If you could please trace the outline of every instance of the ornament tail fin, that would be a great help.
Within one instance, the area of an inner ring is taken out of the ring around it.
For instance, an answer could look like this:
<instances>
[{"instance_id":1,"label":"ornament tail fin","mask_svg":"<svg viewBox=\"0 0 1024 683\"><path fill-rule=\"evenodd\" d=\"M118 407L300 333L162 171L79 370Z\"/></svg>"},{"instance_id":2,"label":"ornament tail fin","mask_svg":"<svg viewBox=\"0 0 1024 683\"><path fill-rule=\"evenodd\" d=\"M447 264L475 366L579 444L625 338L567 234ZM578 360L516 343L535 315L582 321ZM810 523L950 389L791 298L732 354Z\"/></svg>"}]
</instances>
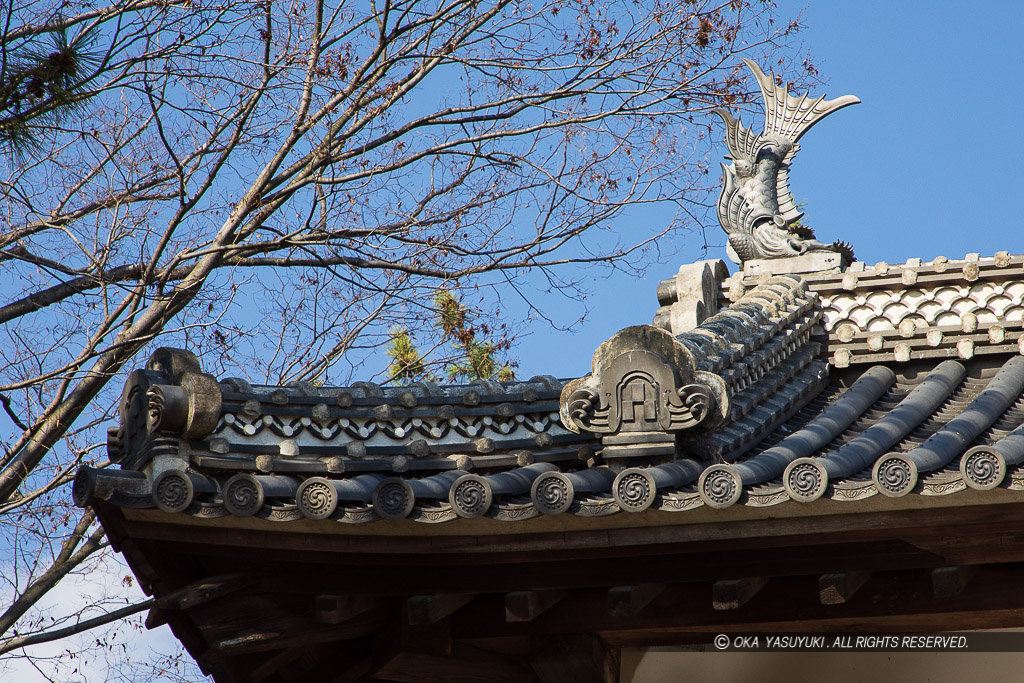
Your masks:
<instances>
[{"instance_id":1,"label":"ornament tail fin","mask_svg":"<svg viewBox=\"0 0 1024 683\"><path fill-rule=\"evenodd\" d=\"M860 99L852 95L846 95L830 100L825 100L824 95L814 99L809 98L807 94L798 97L788 92L784 86L777 85L773 76L765 74L756 63L748 59L742 60L754 74L762 90L765 110L765 135L773 135L786 138L795 142L814 125L826 116L844 107L859 103Z\"/></svg>"}]
</instances>

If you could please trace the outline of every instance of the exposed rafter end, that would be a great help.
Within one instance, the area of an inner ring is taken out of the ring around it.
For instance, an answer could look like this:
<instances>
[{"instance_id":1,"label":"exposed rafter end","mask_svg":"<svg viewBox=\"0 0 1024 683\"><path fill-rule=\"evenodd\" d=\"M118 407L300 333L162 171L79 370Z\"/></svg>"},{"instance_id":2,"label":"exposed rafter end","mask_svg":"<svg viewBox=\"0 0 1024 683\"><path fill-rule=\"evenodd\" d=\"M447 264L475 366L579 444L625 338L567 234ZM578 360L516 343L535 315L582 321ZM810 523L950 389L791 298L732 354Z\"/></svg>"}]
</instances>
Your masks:
<instances>
[{"instance_id":1,"label":"exposed rafter end","mask_svg":"<svg viewBox=\"0 0 1024 683\"><path fill-rule=\"evenodd\" d=\"M669 584L658 583L656 584L644 584L628 586L620 586L612 587L608 592L608 614L614 617L631 616L640 612L663 593Z\"/></svg>"},{"instance_id":2,"label":"exposed rafter end","mask_svg":"<svg viewBox=\"0 0 1024 683\"><path fill-rule=\"evenodd\" d=\"M736 580L723 580L717 581L712 585L713 601L713 607L717 610L723 610L736 609L742 606L758 593L769 581L769 577L750 577Z\"/></svg>"},{"instance_id":3,"label":"exposed rafter end","mask_svg":"<svg viewBox=\"0 0 1024 683\"><path fill-rule=\"evenodd\" d=\"M977 573L978 567L974 565L942 567L933 570L931 574L934 594L936 598L950 598L958 596L967 586Z\"/></svg>"},{"instance_id":4,"label":"exposed rafter end","mask_svg":"<svg viewBox=\"0 0 1024 683\"><path fill-rule=\"evenodd\" d=\"M873 576L873 572L847 572L822 575L819 579L819 597L821 604L826 605L842 604L850 600L857 591Z\"/></svg>"},{"instance_id":5,"label":"exposed rafter end","mask_svg":"<svg viewBox=\"0 0 1024 683\"><path fill-rule=\"evenodd\" d=\"M314 605L315 617L318 622L326 624L339 624L345 622L370 610L375 606L375 602L370 596L352 595L318 595L315 599Z\"/></svg>"},{"instance_id":6,"label":"exposed rafter end","mask_svg":"<svg viewBox=\"0 0 1024 683\"><path fill-rule=\"evenodd\" d=\"M508 593L505 598L505 614L507 622L525 622L532 621L563 599L568 592L564 590L531 590L529 591L519 591Z\"/></svg>"},{"instance_id":7,"label":"exposed rafter end","mask_svg":"<svg viewBox=\"0 0 1024 683\"><path fill-rule=\"evenodd\" d=\"M450 615L476 597L476 594L438 594L436 595L423 595L410 597L407 602L408 620L409 625L425 625L432 624Z\"/></svg>"}]
</instances>

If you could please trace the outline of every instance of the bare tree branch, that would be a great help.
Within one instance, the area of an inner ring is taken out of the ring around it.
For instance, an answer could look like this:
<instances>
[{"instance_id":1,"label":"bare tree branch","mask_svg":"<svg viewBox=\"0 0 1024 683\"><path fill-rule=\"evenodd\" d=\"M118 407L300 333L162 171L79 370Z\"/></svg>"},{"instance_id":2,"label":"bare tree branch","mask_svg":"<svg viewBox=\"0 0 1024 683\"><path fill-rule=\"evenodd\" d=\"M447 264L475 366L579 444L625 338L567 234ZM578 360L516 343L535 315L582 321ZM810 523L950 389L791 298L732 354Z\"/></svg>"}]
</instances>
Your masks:
<instances>
[{"instance_id":1,"label":"bare tree branch","mask_svg":"<svg viewBox=\"0 0 1024 683\"><path fill-rule=\"evenodd\" d=\"M84 537L88 528L95 520L94 512L88 511L81 517L72 534L61 544L60 551L49 569L29 585L7 609L0 616L0 632L6 633L17 620L23 615L65 576L79 565L94 552L103 547L102 541L104 534L102 527L98 527L88 537Z\"/></svg>"},{"instance_id":2,"label":"bare tree branch","mask_svg":"<svg viewBox=\"0 0 1024 683\"><path fill-rule=\"evenodd\" d=\"M79 633L120 620L148 609L154 604L155 600L152 598L82 621L70 626L43 632L13 638L0 642L0 655L18 649L38 644L60 640Z\"/></svg>"},{"instance_id":3,"label":"bare tree branch","mask_svg":"<svg viewBox=\"0 0 1024 683\"><path fill-rule=\"evenodd\" d=\"M297 4L231 0L129 0L96 8L84 0L6 0L0 28L0 402L15 428L0 458L0 522L10 538L11 597L0 618L0 653L108 624L148 603L140 602L64 627L39 632L40 599L103 544L90 516L72 517L66 479L98 447L119 398L122 374L158 345L186 346L213 372L261 381L344 381L352 375L392 377L382 350L401 334L424 350L423 372L467 361L468 345L458 350L436 323L439 296L483 313L496 349L506 355L522 327L501 304L521 297L537 319L551 319L530 292L557 292L581 301L594 268L633 268L678 228L699 228L714 193L706 115L713 107L748 102L738 58L772 56L778 73L794 70L785 43L795 24L773 24L771 3L717 0L595 4L589 1L390 0L382 5L321 0ZM58 46L76 66L63 80L35 71ZM633 219L642 208L670 207L650 219ZM18 139L32 143L12 154Z\"/></svg>"}]
</instances>

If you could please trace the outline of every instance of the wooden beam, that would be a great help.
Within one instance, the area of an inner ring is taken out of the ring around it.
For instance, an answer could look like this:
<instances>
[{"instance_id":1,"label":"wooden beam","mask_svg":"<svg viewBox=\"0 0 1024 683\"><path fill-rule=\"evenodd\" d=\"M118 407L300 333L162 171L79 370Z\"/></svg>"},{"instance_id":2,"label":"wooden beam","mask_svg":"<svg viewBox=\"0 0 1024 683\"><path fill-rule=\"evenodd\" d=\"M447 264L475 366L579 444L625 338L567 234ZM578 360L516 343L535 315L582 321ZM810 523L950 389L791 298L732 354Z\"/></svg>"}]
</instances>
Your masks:
<instances>
[{"instance_id":1,"label":"wooden beam","mask_svg":"<svg viewBox=\"0 0 1024 683\"><path fill-rule=\"evenodd\" d=\"M223 639L211 643L211 650L218 652L220 657L288 648L300 645L310 645L325 642L344 641L369 636L382 626L382 618L376 617L371 619L362 619L329 628L319 625L311 625L308 629L290 630L269 630L239 631L237 637Z\"/></svg>"},{"instance_id":2,"label":"wooden beam","mask_svg":"<svg viewBox=\"0 0 1024 683\"><path fill-rule=\"evenodd\" d=\"M873 572L845 572L841 573L825 574L819 577L819 598L822 605L835 605L845 603L873 576Z\"/></svg>"},{"instance_id":3,"label":"wooden beam","mask_svg":"<svg viewBox=\"0 0 1024 683\"><path fill-rule=\"evenodd\" d=\"M256 580L253 576L243 573L233 573L206 578L167 594L157 599L157 606L162 609L181 610L186 610L249 587L255 584Z\"/></svg>"},{"instance_id":4,"label":"wooden beam","mask_svg":"<svg viewBox=\"0 0 1024 683\"><path fill-rule=\"evenodd\" d=\"M617 648L612 648L604 641L598 637L595 637L595 649L597 657L596 662L602 683L620 683L621 677L621 650Z\"/></svg>"},{"instance_id":5,"label":"wooden beam","mask_svg":"<svg viewBox=\"0 0 1024 683\"><path fill-rule=\"evenodd\" d=\"M635 615L642 610L664 592L667 587L666 583L654 583L612 587L608 592L608 614L614 617Z\"/></svg>"},{"instance_id":6,"label":"wooden beam","mask_svg":"<svg viewBox=\"0 0 1024 683\"><path fill-rule=\"evenodd\" d=\"M958 596L976 575L978 568L974 564L965 566L943 567L934 569L931 573L932 582L935 598L950 598Z\"/></svg>"},{"instance_id":7,"label":"wooden beam","mask_svg":"<svg viewBox=\"0 0 1024 683\"><path fill-rule=\"evenodd\" d=\"M448 616L475 598L476 594L447 593L434 595L422 595L410 597L407 602L408 622L412 625L425 625L432 624Z\"/></svg>"},{"instance_id":8,"label":"wooden beam","mask_svg":"<svg viewBox=\"0 0 1024 683\"><path fill-rule=\"evenodd\" d=\"M331 624L340 624L368 611L374 607L375 602L370 596L354 595L317 595L314 601L314 611L316 620L320 623Z\"/></svg>"},{"instance_id":9,"label":"wooden beam","mask_svg":"<svg viewBox=\"0 0 1024 683\"><path fill-rule=\"evenodd\" d=\"M312 681L327 683L354 683L365 682L372 668L372 655L367 638L343 643L336 642L316 644L312 646L299 645L273 655L260 664L256 664L257 657L250 655L240 658L246 673L237 679L249 683L262 683L268 680L278 683L290 683Z\"/></svg>"},{"instance_id":10,"label":"wooden beam","mask_svg":"<svg viewBox=\"0 0 1024 683\"><path fill-rule=\"evenodd\" d=\"M327 659L331 659L340 651L346 651L354 660L360 652L349 643L328 642L310 644L304 643L292 646L266 657L262 663L256 664L258 656L250 655L246 658L249 666L249 675L252 683L260 683L275 676L282 680L302 680L305 673L314 669ZM304 680L313 680L307 676Z\"/></svg>"},{"instance_id":11,"label":"wooden beam","mask_svg":"<svg viewBox=\"0 0 1024 683\"><path fill-rule=\"evenodd\" d=\"M336 645L333 649L333 653L314 662L309 666L300 667L297 671L288 670L283 678L293 683L317 682L332 683L363 683L368 681L373 668L373 655L371 643L364 639Z\"/></svg>"},{"instance_id":12,"label":"wooden beam","mask_svg":"<svg viewBox=\"0 0 1024 683\"><path fill-rule=\"evenodd\" d=\"M742 579L717 581L712 585L713 603L714 609L719 610L737 609L747 602L768 583L769 579L765 577L749 577Z\"/></svg>"},{"instance_id":13,"label":"wooden beam","mask_svg":"<svg viewBox=\"0 0 1024 683\"><path fill-rule=\"evenodd\" d=\"M1005 558L997 561L1024 561L1024 546L1006 543L1003 548L993 547L987 535L1010 535L1024 531L1024 502L992 504L964 504L968 499L977 500L989 494L965 492L964 500L953 506L948 498L925 501L916 497L890 500L891 506L905 500L908 508L851 514L845 512L787 517L764 515L757 509L743 509L751 518L706 523L624 528L603 528L598 520L587 520L586 530L577 527L568 535L564 520L553 521L549 531L524 534L510 528L507 533L488 535L459 535L438 524L438 534L407 537L310 533L266 534L260 519L241 518L229 528L216 526L181 514L170 525L167 513L151 510L117 510L122 517L127 513L125 532L135 538L186 544L200 544L236 549L242 552L276 550L315 554L320 557L333 552L343 557L382 553L389 555L404 553L458 556L460 566L495 563L493 558L480 558L481 554L542 553L555 558L586 549L617 556L637 555L641 549L657 546L674 553L679 544L719 546L735 544L762 547L778 545L806 546L835 541L844 543L901 539L938 554L988 551ZM910 503L935 507L911 508ZM980 535L985 544L973 541Z\"/></svg>"},{"instance_id":14,"label":"wooden beam","mask_svg":"<svg viewBox=\"0 0 1024 683\"><path fill-rule=\"evenodd\" d=\"M508 593L505 598L505 604L506 622L522 622L531 621L552 607L564 598L568 591L562 590L531 590L529 591L517 591Z\"/></svg>"},{"instance_id":15,"label":"wooden beam","mask_svg":"<svg viewBox=\"0 0 1024 683\"><path fill-rule=\"evenodd\" d=\"M122 552L136 578L144 589L149 592L163 580L166 580L166 576L162 576L153 564L151 554L144 551L142 547L146 542L130 537L125 537L120 542L120 547L114 547ZM105 530L107 529L106 522L101 518Z\"/></svg>"},{"instance_id":16,"label":"wooden beam","mask_svg":"<svg viewBox=\"0 0 1024 683\"><path fill-rule=\"evenodd\" d=\"M183 588L171 592L157 599L155 606L149 610L145 623L146 628L150 630L168 623L171 612L189 609L228 595L257 583L255 579L247 574L237 573L212 577L191 583Z\"/></svg>"},{"instance_id":17,"label":"wooden beam","mask_svg":"<svg viewBox=\"0 0 1024 683\"><path fill-rule=\"evenodd\" d=\"M152 630L168 623L168 619L169 615L168 610L161 609L157 607L154 607L149 610L145 623L146 630Z\"/></svg>"},{"instance_id":18,"label":"wooden beam","mask_svg":"<svg viewBox=\"0 0 1024 683\"><path fill-rule=\"evenodd\" d=\"M849 571L886 571L905 568L926 569L952 564L944 558L925 553L905 543L887 541L879 543L849 543L790 548L765 547L718 549L714 552L691 552L678 546L675 554L665 554L664 549L638 559L628 556L587 553L571 560L552 556L516 556L515 561L507 563L500 557L488 557L494 564L485 571L452 572L449 565L438 566L421 558L417 571L410 572L411 557L367 558L362 562L352 555L326 556L321 563L310 562L307 554L297 551L280 554L263 552L261 557L247 555L238 561L260 576L260 591L310 596L339 593L339 577L344 576L347 585L358 585L360 594L393 595L397 584L406 596L452 593L503 594L519 590L576 589L582 587L603 587L605 593L610 586L708 581L735 577L736 568L757 567L757 574L771 576L810 575ZM173 544L175 553L211 552L211 548ZM234 548L217 548L212 552L237 554ZM156 551L170 554L172 549L165 545ZM230 563L222 562L217 567L230 567ZM294 576L303 576L303 581L294 581Z\"/></svg>"},{"instance_id":19,"label":"wooden beam","mask_svg":"<svg viewBox=\"0 0 1024 683\"><path fill-rule=\"evenodd\" d=\"M452 635L454 639L595 632L611 645L674 644L671 636L660 642L656 633L744 631L800 631L845 630L882 632L905 619L907 624L929 624L932 628L951 623L960 624L961 614L992 612L993 629L1024 625L1024 594L1014 588L1024 579L1024 564L986 566L958 597L951 600L934 598L929 570L878 572L851 600L841 605L821 605L817 597L814 576L774 577L740 609L716 610L710 597L711 583L671 583L655 604L631 617L611 617L607 610L608 589L581 589L570 592L559 606L530 623L507 623L497 605L488 602L489 595L484 595L452 616ZM983 623L982 616L972 623Z\"/></svg>"}]
</instances>

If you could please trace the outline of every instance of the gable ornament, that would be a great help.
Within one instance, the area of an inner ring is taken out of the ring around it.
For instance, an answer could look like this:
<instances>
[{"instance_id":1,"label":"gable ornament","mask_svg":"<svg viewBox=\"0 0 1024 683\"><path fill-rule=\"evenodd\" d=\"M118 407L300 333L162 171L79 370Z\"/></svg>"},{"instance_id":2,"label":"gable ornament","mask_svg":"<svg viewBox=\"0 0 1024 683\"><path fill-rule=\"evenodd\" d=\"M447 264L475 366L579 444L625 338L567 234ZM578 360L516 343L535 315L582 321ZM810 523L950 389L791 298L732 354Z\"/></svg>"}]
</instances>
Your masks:
<instances>
[{"instance_id":1,"label":"gable ornament","mask_svg":"<svg viewBox=\"0 0 1024 683\"><path fill-rule=\"evenodd\" d=\"M624 329L602 344L594 354L591 374L568 383L562 390L560 411L563 424L572 431L602 434L605 458L641 456L675 456L675 434L702 425L717 423L727 408L728 401L724 381L712 373L696 371L691 353L667 332L650 326L636 326Z\"/></svg>"},{"instance_id":2,"label":"gable ornament","mask_svg":"<svg viewBox=\"0 0 1024 683\"><path fill-rule=\"evenodd\" d=\"M718 220L728 236L727 254L735 263L743 263L750 260L795 257L812 251L835 252L850 260L854 259L852 248L844 242L823 243L815 239L813 230L800 222L804 214L798 210L788 183L788 172L793 159L800 148L798 141L814 125L828 115L844 107L861 102L856 96L846 95L830 100L794 95L778 84L772 74L767 75L751 60L743 59L760 84L765 112L764 131L757 135L724 109L712 110L725 121L729 165L722 164L724 184L717 203Z\"/></svg>"}]
</instances>

